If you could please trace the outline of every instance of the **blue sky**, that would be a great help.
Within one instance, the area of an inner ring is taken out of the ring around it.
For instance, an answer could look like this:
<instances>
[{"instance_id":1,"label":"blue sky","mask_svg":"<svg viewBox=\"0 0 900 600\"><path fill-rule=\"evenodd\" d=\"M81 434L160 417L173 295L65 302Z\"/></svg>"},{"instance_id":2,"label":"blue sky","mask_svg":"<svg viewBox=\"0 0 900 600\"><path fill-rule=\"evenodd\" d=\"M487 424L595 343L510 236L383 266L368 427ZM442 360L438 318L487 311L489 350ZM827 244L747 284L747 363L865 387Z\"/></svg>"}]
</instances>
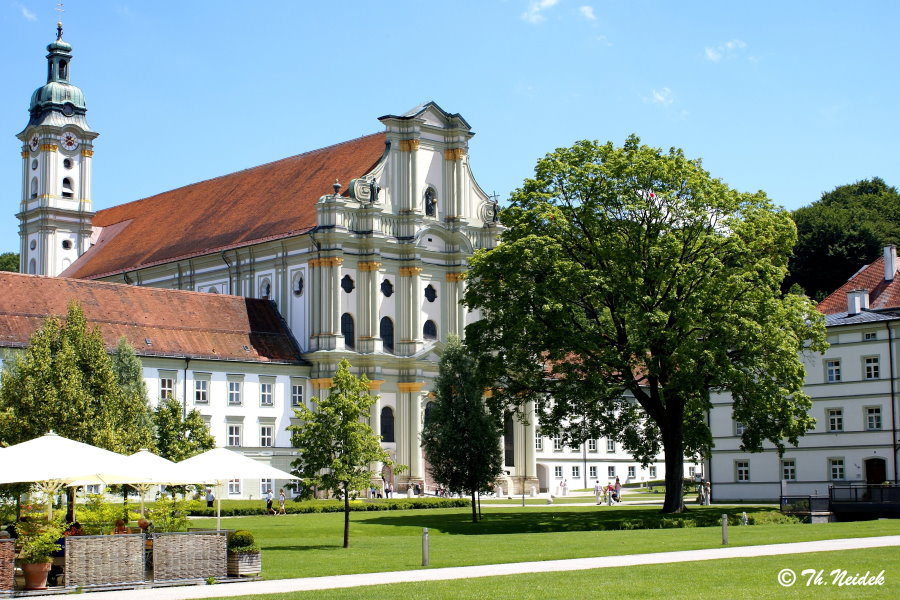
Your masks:
<instances>
[{"instance_id":1,"label":"blue sky","mask_svg":"<svg viewBox=\"0 0 900 600\"><path fill-rule=\"evenodd\" d=\"M65 2L64 39L75 47L70 79L87 95L89 124L102 135L95 141L93 203L99 209L381 130L377 116L401 113L428 99L464 116L477 134L470 144L471 167L482 187L504 199L531 174L537 158L582 138L621 143L632 132L654 147L682 147L689 157L702 158L706 170L741 191L764 190L776 203L791 209L809 204L835 186L875 176L900 186L898 85L900 2L706 2L546 0L282 2L73 1ZM55 38L54 1L0 0L0 60L3 64L0 100L0 178L6 210L0 222L0 251L17 251L21 161L15 135L25 127L30 93L45 82L45 46Z\"/></svg>"}]
</instances>

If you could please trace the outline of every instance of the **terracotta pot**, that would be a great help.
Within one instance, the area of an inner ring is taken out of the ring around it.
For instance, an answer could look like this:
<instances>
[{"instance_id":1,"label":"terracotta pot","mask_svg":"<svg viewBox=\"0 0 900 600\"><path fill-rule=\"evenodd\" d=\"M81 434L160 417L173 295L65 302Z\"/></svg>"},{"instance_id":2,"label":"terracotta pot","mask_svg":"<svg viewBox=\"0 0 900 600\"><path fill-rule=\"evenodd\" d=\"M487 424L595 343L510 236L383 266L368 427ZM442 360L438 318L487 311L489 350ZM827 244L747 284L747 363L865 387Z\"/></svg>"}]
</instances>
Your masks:
<instances>
[{"instance_id":1,"label":"terracotta pot","mask_svg":"<svg viewBox=\"0 0 900 600\"><path fill-rule=\"evenodd\" d=\"M47 589L47 579L52 563L33 563L21 565L25 579L25 590L38 590Z\"/></svg>"}]
</instances>

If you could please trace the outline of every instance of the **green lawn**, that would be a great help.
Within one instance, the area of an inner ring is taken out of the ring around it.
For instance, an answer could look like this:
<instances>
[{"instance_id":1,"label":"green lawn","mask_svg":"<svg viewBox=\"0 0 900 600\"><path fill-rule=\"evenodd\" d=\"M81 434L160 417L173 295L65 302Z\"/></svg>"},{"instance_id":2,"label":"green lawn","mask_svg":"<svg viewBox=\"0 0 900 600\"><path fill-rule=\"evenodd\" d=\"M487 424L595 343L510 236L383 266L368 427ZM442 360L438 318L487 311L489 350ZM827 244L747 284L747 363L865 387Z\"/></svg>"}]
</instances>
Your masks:
<instances>
[{"instance_id":1,"label":"green lawn","mask_svg":"<svg viewBox=\"0 0 900 600\"><path fill-rule=\"evenodd\" d=\"M602 530L625 523L629 526L658 523L662 516L657 507L603 507L574 505L549 509L486 507L484 521L472 524L467 509L443 509L352 513L350 549L341 548L343 514L337 513L272 516L238 517L223 519L223 528L252 530L263 551L264 578L270 579L399 570L421 568L421 535L423 526L430 529L431 567L442 567L708 548L721 546L720 527L693 527L678 529ZM900 534L900 520L855 523L733 526L729 537L732 545L749 545L795 541ZM689 512L691 516L715 522L724 509L717 507L696 507ZM192 520L191 526L214 526L214 519ZM736 515L745 510L752 516L762 509L748 506L731 512Z\"/></svg>"},{"instance_id":2,"label":"green lawn","mask_svg":"<svg viewBox=\"0 0 900 600\"><path fill-rule=\"evenodd\" d=\"M823 599L900 598L900 553L893 549L867 549L836 552L827 552L768 557L734 559L562 572L525 574L471 579L385 585L283 594L243 596L236 600L345 600L349 599L384 600L402 598L493 600L506 597L524 600L564 599L569 600L622 600L639 599L690 600L717 598L756 600L810 598ZM835 587L829 574L834 569L846 570L850 575L869 571L873 576L884 569L884 585L863 587ZM824 579L829 585L806 586L808 577L799 575L805 569L824 570ZM777 584L776 577L785 567L794 570L798 577L793 586L787 588Z\"/></svg>"}]
</instances>

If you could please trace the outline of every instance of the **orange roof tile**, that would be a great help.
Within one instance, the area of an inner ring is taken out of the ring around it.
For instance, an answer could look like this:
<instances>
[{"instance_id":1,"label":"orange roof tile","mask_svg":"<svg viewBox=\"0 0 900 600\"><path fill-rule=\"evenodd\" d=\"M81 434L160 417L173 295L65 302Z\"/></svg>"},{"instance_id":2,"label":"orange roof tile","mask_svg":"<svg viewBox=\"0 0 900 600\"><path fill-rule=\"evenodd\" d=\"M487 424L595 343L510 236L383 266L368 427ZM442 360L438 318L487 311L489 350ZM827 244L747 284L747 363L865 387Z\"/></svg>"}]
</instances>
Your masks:
<instances>
[{"instance_id":1,"label":"orange roof tile","mask_svg":"<svg viewBox=\"0 0 900 600\"><path fill-rule=\"evenodd\" d=\"M848 306L847 293L854 290L864 289L869 291L869 309L875 309L896 308L900 307L900 279L896 276L890 281L884 280L884 258L880 257L861 269L837 290L824 299L816 308L823 314L834 314L847 312Z\"/></svg>"},{"instance_id":2,"label":"orange roof tile","mask_svg":"<svg viewBox=\"0 0 900 600\"><path fill-rule=\"evenodd\" d=\"M378 133L180 188L151 197L99 211L93 219L93 226L104 228L96 244L66 270L63 276L78 278L95 278L260 241L308 231L316 225L315 204L321 196L332 192L332 185L336 178L346 186L352 178L358 178L371 171L385 153L385 133Z\"/></svg>"},{"instance_id":3,"label":"orange roof tile","mask_svg":"<svg viewBox=\"0 0 900 600\"><path fill-rule=\"evenodd\" d=\"M91 326L100 326L107 348L114 348L123 335L141 356L173 356L217 360L303 364L299 349L274 305L268 300L71 279L0 272L0 347L24 347L48 315L65 316L69 302L74 300L80 303Z\"/></svg>"}]
</instances>

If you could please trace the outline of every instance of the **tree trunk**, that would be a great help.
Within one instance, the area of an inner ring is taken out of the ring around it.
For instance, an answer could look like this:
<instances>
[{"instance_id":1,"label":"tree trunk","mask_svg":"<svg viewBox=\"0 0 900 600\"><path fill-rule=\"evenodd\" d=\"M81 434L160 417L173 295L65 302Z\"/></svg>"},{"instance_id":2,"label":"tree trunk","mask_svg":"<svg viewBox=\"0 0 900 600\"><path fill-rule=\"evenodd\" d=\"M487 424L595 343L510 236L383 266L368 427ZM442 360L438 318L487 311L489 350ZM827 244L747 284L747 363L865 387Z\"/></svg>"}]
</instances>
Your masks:
<instances>
[{"instance_id":1,"label":"tree trunk","mask_svg":"<svg viewBox=\"0 0 900 600\"><path fill-rule=\"evenodd\" d=\"M684 457L683 426L679 416L677 420L673 419L661 429L665 459L665 498L662 513L679 513L685 510L683 497Z\"/></svg>"},{"instance_id":2,"label":"tree trunk","mask_svg":"<svg viewBox=\"0 0 900 600\"><path fill-rule=\"evenodd\" d=\"M73 487L68 487L70 488L66 488L67 508L66 515L66 522L70 523L74 522L75 518L75 510L76 492L77 488Z\"/></svg>"},{"instance_id":3,"label":"tree trunk","mask_svg":"<svg viewBox=\"0 0 900 600\"><path fill-rule=\"evenodd\" d=\"M349 536L350 514L349 493L345 483L343 490L344 494L344 529L343 548L349 548Z\"/></svg>"},{"instance_id":4,"label":"tree trunk","mask_svg":"<svg viewBox=\"0 0 900 600\"><path fill-rule=\"evenodd\" d=\"M473 488L471 491L472 519L472 522L475 523L478 521L476 505L476 492Z\"/></svg>"}]
</instances>

